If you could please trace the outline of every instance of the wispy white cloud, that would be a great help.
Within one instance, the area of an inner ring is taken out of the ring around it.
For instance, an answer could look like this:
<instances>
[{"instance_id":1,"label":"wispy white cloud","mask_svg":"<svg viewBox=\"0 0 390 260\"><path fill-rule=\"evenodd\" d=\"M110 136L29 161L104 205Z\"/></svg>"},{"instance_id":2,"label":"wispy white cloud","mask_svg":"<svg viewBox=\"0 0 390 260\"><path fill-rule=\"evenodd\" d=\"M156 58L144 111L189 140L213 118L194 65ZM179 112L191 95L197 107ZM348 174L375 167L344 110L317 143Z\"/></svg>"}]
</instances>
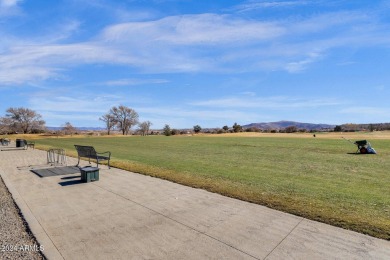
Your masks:
<instances>
[{"instance_id":1,"label":"wispy white cloud","mask_svg":"<svg viewBox=\"0 0 390 260\"><path fill-rule=\"evenodd\" d=\"M6 17L11 16L18 15L22 12L21 11L18 6L18 4L22 2L22 0L0 0L0 18L2 17Z\"/></svg>"},{"instance_id":2,"label":"wispy white cloud","mask_svg":"<svg viewBox=\"0 0 390 260\"><path fill-rule=\"evenodd\" d=\"M368 106L356 104L355 106L348 107L341 109L336 113L338 117L348 119L343 123L347 122L360 123L367 123L390 122L390 109L387 107L382 105L376 106Z\"/></svg>"},{"instance_id":3,"label":"wispy white cloud","mask_svg":"<svg viewBox=\"0 0 390 260\"><path fill-rule=\"evenodd\" d=\"M362 116L388 116L390 113L390 109L386 108L377 107L363 106L357 106L353 107L345 108L341 110L340 109L340 113L345 114L357 115Z\"/></svg>"},{"instance_id":4,"label":"wispy white cloud","mask_svg":"<svg viewBox=\"0 0 390 260\"><path fill-rule=\"evenodd\" d=\"M143 21L148 20L155 19L159 11L153 10L150 8L141 7L137 7L137 8L133 6L129 7L121 1L103 0L89 0L85 1L75 0L67 0L73 2L74 6L78 7L83 6L80 8L87 8L90 10L101 12L105 13L111 16L117 21L127 21L125 22L134 21ZM126 1L129 2L136 2L134 1Z\"/></svg>"},{"instance_id":5,"label":"wispy white cloud","mask_svg":"<svg viewBox=\"0 0 390 260\"><path fill-rule=\"evenodd\" d=\"M378 46L390 46L390 31L369 15L357 11L347 12L327 13L304 18L268 21L262 21L239 18L232 15L207 14L172 16L150 21L121 23L108 26L102 30L100 34L88 41L69 44L59 43L62 39L67 39L73 32L78 30L80 23L75 21L69 23L52 36L51 40L47 38L41 42L35 41L8 41L8 48L1 45L0 66L0 84L7 85L58 78L68 70L76 66L87 64L114 64L125 65L150 73L201 72L238 73L245 71L282 70L293 73L305 70L312 64L326 59L329 51L336 48ZM114 84L125 84L125 82L114 81Z\"/></svg>"},{"instance_id":6,"label":"wispy white cloud","mask_svg":"<svg viewBox=\"0 0 390 260\"><path fill-rule=\"evenodd\" d=\"M61 126L65 124L65 122L69 122L73 125L77 127L90 126L94 126L98 125L97 122L99 122L99 117L100 117L97 113L96 115L87 113L63 113L48 111L42 111L40 113L46 122L51 122L46 124L48 125L46 126ZM104 124L102 123L101 127L104 127ZM74 123L77 122L77 124Z\"/></svg>"},{"instance_id":7,"label":"wispy white cloud","mask_svg":"<svg viewBox=\"0 0 390 260\"><path fill-rule=\"evenodd\" d=\"M193 15L171 16L158 20L146 22L137 22L117 24L106 28L101 36L105 41L112 42L142 42L142 44L159 43L168 43L178 45L200 45L248 42L249 41L259 41L272 39L279 36L285 32L277 23L255 21L239 19L231 16L212 14L201 14L197 15ZM139 37L134 38L135 34Z\"/></svg>"},{"instance_id":8,"label":"wispy white cloud","mask_svg":"<svg viewBox=\"0 0 390 260\"><path fill-rule=\"evenodd\" d=\"M154 126L162 128L165 124L169 124L174 127L179 127L188 126L190 127L198 122L203 122L213 127L217 127L220 122L224 122L224 124L236 122L238 119L242 122L253 122L259 119L259 117L263 118L267 118L267 115L261 115L261 113L242 111L238 109L229 109L225 110L213 109L191 109L187 107L167 107L136 107L136 111L138 111L142 117L153 122Z\"/></svg>"},{"instance_id":9,"label":"wispy white cloud","mask_svg":"<svg viewBox=\"0 0 390 260\"><path fill-rule=\"evenodd\" d=\"M130 10L132 11L125 10L122 8L116 8L114 12L116 18L122 21L127 21L125 22L132 21L144 21L154 19L156 16L157 15L153 12L142 10Z\"/></svg>"},{"instance_id":10,"label":"wispy white cloud","mask_svg":"<svg viewBox=\"0 0 390 260\"><path fill-rule=\"evenodd\" d=\"M76 20L73 19L62 23L57 26L53 26L49 27L52 29L48 32L48 34L43 37L41 36L37 39L34 41L43 44L53 44L57 43L62 40L66 40L70 38L77 32L78 32L82 23L80 21Z\"/></svg>"},{"instance_id":11,"label":"wispy white cloud","mask_svg":"<svg viewBox=\"0 0 390 260\"><path fill-rule=\"evenodd\" d=\"M121 79L109 81L101 83L100 82L101 85L114 86L131 86L135 85L154 84L162 84L169 83L169 81L164 79L142 79L132 78L130 79Z\"/></svg>"},{"instance_id":12,"label":"wispy white cloud","mask_svg":"<svg viewBox=\"0 0 390 260\"><path fill-rule=\"evenodd\" d=\"M28 106L32 109L38 111L47 122L51 122L49 126L58 126L64 124L64 122L83 122L76 125L77 126L82 126L97 125L101 116L108 112L108 111L112 106L120 104L126 100L122 96L109 94L101 95L94 93L95 94L78 93L77 91L70 89L62 91L57 91L58 93L55 91L49 90L45 92L38 92L29 96L28 101Z\"/></svg>"},{"instance_id":13,"label":"wispy white cloud","mask_svg":"<svg viewBox=\"0 0 390 260\"><path fill-rule=\"evenodd\" d=\"M283 109L293 109L312 108L327 107L344 104L345 102L335 99L313 98L297 98L281 96L271 97L238 96L240 97L230 97L215 99L207 100L203 101L191 102L190 105L203 107L224 108L262 108L278 110Z\"/></svg>"},{"instance_id":14,"label":"wispy white cloud","mask_svg":"<svg viewBox=\"0 0 390 260\"><path fill-rule=\"evenodd\" d=\"M296 1L254 1L252 0L240 5L235 6L233 9L240 12L245 12L268 8L276 8L289 7L306 5L310 3L311 2L298 0Z\"/></svg>"},{"instance_id":15,"label":"wispy white cloud","mask_svg":"<svg viewBox=\"0 0 390 260\"><path fill-rule=\"evenodd\" d=\"M76 87L69 87L58 90L49 90L41 91L28 95L28 103L31 108L40 111L57 112L73 114L76 113L87 113L96 114L100 116L114 106L121 104L129 106L137 105L141 104L146 105L150 105L151 101L147 98L134 95L130 97L126 96L119 92L117 93L84 92Z\"/></svg>"},{"instance_id":16,"label":"wispy white cloud","mask_svg":"<svg viewBox=\"0 0 390 260\"><path fill-rule=\"evenodd\" d=\"M245 92L239 93L245 96L255 97L256 95L256 93L252 91L247 91Z\"/></svg>"},{"instance_id":17,"label":"wispy white cloud","mask_svg":"<svg viewBox=\"0 0 390 260\"><path fill-rule=\"evenodd\" d=\"M76 98L67 96L50 96L50 98L44 97L40 97L32 97L29 102L30 106L34 109L39 109L39 111L66 112L72 113L76 112L83 113L105 113L115 101L120 99L112 96L99 96L95 97L85 96L80 96Z\"/></svg>"},{"instance_id":18,"label":"wispy white cloud","mask_svg":"<svg viewBox=\"0 0 390 260\"><path fill-rule=\"evenodd\" d=\"M20 1L21 3L21 0L0 0L0 7L7 8L13 7L17 5Z\"/></svg>"},{"instance_id":19,"label":"wispy white cloud","mask_svg":"<svg viewBox=\"0 0 390 260\"><path fill-rule=\"evenodd\" d=\"M60 77L58 73L57 69L48 67L42 67L34 66L31 64L26 64L26 66L11 67L0 69L0 88L5 87L11 85L15 85L22 84L28 82L31 84L49 79Z\"/></svg>"},{"instance_id":20,"label":"wispy white cloud","mask_svg":"<svg viewBox=\"0 0 390 260\"><path fill-rule=\"evenodd\" d=\"M136 64L140 65L143 63L138 58L129 56L124 57L121 53L113 48L109 48L93 43L86 43L84 44L72 44L62 45L58 44L48 45L31 45L19 46L11 48L8 53L0 56L0 84L9 85L39 80L54 79L59 77L59 71L63 71L70 67L81 64L104 63L129 64Z\"/></svg>"},{"instance_id":21,"label":"wispy white cloud","mask_svg":"<svg viewBox=\"0 0 390 260\"><path fill-rule=\"evenodd\" d=\"M364 25L364 28L367 28L367 26L376 22L376 20L372 18L372 13L368 12L356 11L338 11L334 12L328 12L310 16L303 19L291 18L287 20L290 22L289 33L292 35L296 35L322 33L322 34L331 31L336 34L341 33L348 32L352 32L355 30L361 30L358 28L350 27L356 24Z\"/></svg>"},{"instance_id":22,"label":"wispy white cloud","mask_svg":"<svg viewBox=\"0 0 390 260\"><path fill-rule=\"evenodd\" d=\"M279 26L283 27L286 33L281 36L275 41L270 41L262 45L247 46L246 48L239 48L232 52L227 52L223 54L224 59L230 61L236 61L237 63L246 62L246 67L250 70L260 69L261 70L285 70L291 73L305 70L312 64L327 59L330 52L341 48L358 49L381 46L387 48L390 44L390 33L389 29L381 23L370 17L376 16L370 12L365 13L357 11L345 11L341 12L334 12L317 15L302 19L300 18L289 19L280 22Z\"/></svg>"},{"instance_id":23,"label":"wispy white cloud","mask_svg":"<svg viewBox=\"0 0 390 260\"><path fill-rule=\"evenodd\" d=\"M291 62L286 64L285 68L288 72L293 73L299 72L304 70L308 65L317 61L318 61L321 56L320 54L316 53L309 53L307 58L304 59L299 61Z\"/></svg>"}]
</instances>

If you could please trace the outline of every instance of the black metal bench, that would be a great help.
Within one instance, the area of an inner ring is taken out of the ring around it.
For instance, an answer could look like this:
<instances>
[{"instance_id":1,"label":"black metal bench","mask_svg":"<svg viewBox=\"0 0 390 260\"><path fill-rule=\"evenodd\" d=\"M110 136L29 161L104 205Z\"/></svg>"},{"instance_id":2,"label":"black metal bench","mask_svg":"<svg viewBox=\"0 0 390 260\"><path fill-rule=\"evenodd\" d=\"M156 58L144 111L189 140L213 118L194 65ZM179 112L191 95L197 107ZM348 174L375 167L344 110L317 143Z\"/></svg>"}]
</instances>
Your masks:
<instances>
[{"instance_id":1,"label":"black metal bench","mask_svg":"<svg viewBox=\"0 0 390 260\"><path fill-rule=\"evenodd\" d=\"M100 153L96 152L95 148L91 146L88 146L74 145L77 151L78 155L78 162L76 166L78 166L80 161L81 156L82 157L87 158L89 159L89 163L91 163L91 159L96 160L97 166L98 168L99 162L100 161L108 161L108 168L110 168L109 161L110 163L111 152L108 152L110 151ZM105 154L108 154L108 156L103 155Z\"/></svg>"}]
</instances>

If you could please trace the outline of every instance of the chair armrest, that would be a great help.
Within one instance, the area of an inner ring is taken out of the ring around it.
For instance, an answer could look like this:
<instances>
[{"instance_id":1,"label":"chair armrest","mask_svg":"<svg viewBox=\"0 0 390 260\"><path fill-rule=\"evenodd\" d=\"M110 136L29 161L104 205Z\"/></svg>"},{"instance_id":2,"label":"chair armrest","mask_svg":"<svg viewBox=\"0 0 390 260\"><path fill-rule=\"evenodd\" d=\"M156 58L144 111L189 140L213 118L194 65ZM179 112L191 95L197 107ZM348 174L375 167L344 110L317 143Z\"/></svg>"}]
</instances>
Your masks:
<instances>
[{"instance_id":1,"label":"chair armrest","mask_svg":"<svg viewBox=\"0 0 390 260\"><path fill-rule=\"evenodd\" d=\"M105 151L107 152L95 152L98 154L103 154L108 153L110 158L111 154L111 152L109 151Z\"/></svg>"}]
</instances>

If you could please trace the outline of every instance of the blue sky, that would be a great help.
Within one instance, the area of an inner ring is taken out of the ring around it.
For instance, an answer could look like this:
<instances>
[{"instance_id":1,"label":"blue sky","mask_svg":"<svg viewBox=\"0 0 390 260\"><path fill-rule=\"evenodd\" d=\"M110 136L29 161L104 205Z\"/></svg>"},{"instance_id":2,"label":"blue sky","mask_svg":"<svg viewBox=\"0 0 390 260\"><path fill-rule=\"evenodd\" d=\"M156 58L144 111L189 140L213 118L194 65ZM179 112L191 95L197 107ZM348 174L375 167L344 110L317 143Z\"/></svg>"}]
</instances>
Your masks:
<instances>
[{"instance_id":1,"label":"blue sky","mask_svg":"<svg viewBox=\"0 0 390 260\"><path fill-rule=\"evenodd\" d=\"M48 126L60 126L69 121L75 126L104 126L98 119L113 106L126 105L138 111L141 121L150 120L155 128L162 128L166 123L175 128L190 128L198 123L203 127L220 127L226 125L285 120L332 124L390 122L390 1L298 0L294 1L250 0L239 1L217 0L212 1L180 0L130 0L126 1L90 0L43 1L37 0L0 0L0 116L10 107L28 107L40 113Z\"/></svg>"}]
</instances>

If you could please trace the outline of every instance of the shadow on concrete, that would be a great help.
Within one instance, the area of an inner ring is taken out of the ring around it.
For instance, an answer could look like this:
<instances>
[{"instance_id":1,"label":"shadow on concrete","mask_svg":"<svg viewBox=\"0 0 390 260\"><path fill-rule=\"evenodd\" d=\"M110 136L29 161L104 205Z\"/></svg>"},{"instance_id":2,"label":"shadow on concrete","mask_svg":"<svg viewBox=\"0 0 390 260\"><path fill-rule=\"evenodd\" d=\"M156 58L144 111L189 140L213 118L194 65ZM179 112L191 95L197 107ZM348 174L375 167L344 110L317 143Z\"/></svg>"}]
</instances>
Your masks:
<instances>
[{"instance_id":1,"label":"shadow on concrete","mask_svg":"<svg viewBox=\"0 0 390 260\"><path fill-rule=\"evenodd\" d=\"M81 175L78 175L76 176L63 177L60 179L65 180L72 179L81 178Z\"/></svg>"},{"instance_id":2,"label":"shadow on concrete","mask_svg":"<svg viewBox=\"0 0 390 260\"><path fill-rule=\"evenodd\" d=\"M62 186L68 186L72 185L83 184L84 182L83 183L80 179L78 180L74 180L61 182L57 183Z\"/></svg>"}]
</instances>

